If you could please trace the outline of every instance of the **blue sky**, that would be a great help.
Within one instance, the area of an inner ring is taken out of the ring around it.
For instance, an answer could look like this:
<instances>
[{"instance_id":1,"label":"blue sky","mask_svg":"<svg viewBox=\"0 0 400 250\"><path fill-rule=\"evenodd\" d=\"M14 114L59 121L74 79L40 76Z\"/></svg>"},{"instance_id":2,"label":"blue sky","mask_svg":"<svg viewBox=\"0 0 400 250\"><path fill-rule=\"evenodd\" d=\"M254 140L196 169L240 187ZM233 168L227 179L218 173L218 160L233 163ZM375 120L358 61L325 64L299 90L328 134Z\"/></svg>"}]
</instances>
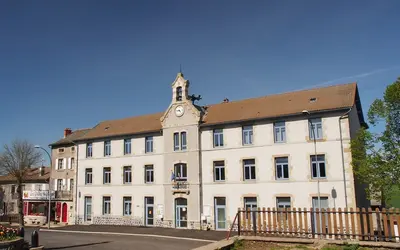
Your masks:
<instances>
[{"instance_id":1,"label":"blue sky","mask_svg":"<svg viewBox=\"0 0 400 250\"><path fill-rule=\"evenodd\" d=\"M93 1L10 1L0 2L0 118L0 144L8 143L16 138L27 139L35 144L46 145L62 137L64 127L79 128L91 127L100 121L162 111L166 109L171 99L170 85L182 65L183 73L191 82L191 92L203 95L202 104L220 103L225 97L235 100L289 91L315 86L358 81L364 113L375 98L381 97L385 87L400 76L399 17L400 1L255 1Z\"/></svg>"}]
</instances>

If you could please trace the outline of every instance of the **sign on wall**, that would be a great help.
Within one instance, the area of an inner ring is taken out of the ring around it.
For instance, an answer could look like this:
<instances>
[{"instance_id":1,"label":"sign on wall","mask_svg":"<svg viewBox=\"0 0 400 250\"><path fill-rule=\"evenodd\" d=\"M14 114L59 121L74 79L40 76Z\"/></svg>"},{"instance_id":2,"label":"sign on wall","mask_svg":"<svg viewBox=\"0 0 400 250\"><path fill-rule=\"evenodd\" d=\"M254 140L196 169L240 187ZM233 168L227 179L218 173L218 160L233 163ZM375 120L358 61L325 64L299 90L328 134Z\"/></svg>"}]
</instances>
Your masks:
<instances>
[{"instance_id":1,"label":"sign on wall","mask_svg":"<svg viewBox=\"0 0 400 250\"><path fill-rule=\"evenodd\" d=\"M49 199L48 194L49 196L49 191L23 191L23 199L40 200L47 200ZM55 197L55 192L53 191L51 191L51 199L54 199Z\"/></svg>"}]
</instances>

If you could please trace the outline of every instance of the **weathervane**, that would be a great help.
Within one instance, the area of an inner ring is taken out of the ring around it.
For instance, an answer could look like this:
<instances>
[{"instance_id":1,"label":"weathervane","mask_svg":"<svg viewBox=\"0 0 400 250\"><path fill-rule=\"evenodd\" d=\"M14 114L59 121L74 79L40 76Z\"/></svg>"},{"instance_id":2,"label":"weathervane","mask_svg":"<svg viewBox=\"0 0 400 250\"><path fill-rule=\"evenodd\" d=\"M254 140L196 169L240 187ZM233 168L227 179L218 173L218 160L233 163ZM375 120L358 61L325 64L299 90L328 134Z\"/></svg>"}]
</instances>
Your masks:
<instances>
[{"instance_id":1,"label":"weathervane","mask_svg":"<svg viewBox=\"0 0 400 250\"><path fill-rule=\"evenodd\" d=\"M195 101L200 101L202 99L201 95L197 95L197 96L193 94L189 96L189 98L192 102L193 105Z\"/></svg>"}]
</instances>

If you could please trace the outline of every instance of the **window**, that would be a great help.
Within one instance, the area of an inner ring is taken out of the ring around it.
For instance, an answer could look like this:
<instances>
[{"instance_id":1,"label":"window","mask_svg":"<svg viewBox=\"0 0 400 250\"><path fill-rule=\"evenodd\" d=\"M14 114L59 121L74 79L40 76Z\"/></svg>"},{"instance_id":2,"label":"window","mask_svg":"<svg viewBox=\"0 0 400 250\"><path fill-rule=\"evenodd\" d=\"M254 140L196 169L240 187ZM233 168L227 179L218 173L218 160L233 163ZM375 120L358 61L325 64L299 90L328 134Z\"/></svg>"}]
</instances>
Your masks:
<instances>
[{"instance_id":1,"label":"window","mask_svg":"<svg viewBox=\"0 0 400 250\"><path fill-rule=\"evenodd\" d=\"M277 197L276 200L276 204L278 211L282 211L277 214L278 220L278 222L282 222L281 223L287 220L289 214L281 212L291 208L291 201L290 197Z\"/></svg>"},{"instance_id":2,"label":"window","mask_svg":"<svg viewBox=\"0 0 400 250\"><path fill-rule=\"evenodd\" d=\"M312 157L311 155L311 164L312 178L326 178L325 159L325 155L316 155L318 156L313 155Z\"/></svg>"},{"instance_id":3,"label":"window","mask_svg":"<svg viewBox=\"0 0 400 250\"><path fill-rule=\"evenodd\" d=\"M111 213L111 197L103 197L103 215L110 215Z\"/></svg>"},{"instance_id":4,"label":"window","mask_svg":"<svg viewBox=\"0 0 400 250\"><path fill-rule=\"evenodd\" d=\"M64 164L63 160L65 159L61 158L59 159L58 160L58 169L63 169L63 162Z\"/></svg>"},{"instance_id":5,"label":"window","mask_svg":"<svg viewBox=\"0 0 400 250\"><path fill-rule=\"evenodd\" d=\"M254 180L256 179L256 175L255 160L253 159L243 160L244 176L244 180Z\"/></svg>"},{"instance_id":6,"label":"window","mask_svg":"<svg viewBox=\"0 0 400 250\"><path fill-rule=\"evenodd\" d=\"M92 147L93 146L92 143L87 143L86 148L86 157L88 158L92 157L92 152L93 154Z\"/></svg>"},{"instance_id":7,"label":"window","mask_svg":"<svg viewBox=\"0 0 400 250\"><path fill-rule=\"evenodd\" d=\"M253 126L243 126L242 131L242 141L243 145L251 145L253 142Z\"/></svg>"},{"instance_id":8,"label":"window","mask_svg":"<svg viewBox=\"0 0 400 250\"><path fill-rule=\"evenodd\" d=\"M71 152L75 152L75 147L71 147Z\"/></svg>"},{"instance_id":9,"label":"window","mask_svg":"<svg viewBox=\"0 0 400 250\"><path fill-rule=\"evenodd\" d=\"M281 208L291 208L291 201L290 197L278 197L276 198L277 206L278 210L279 208L283 209Z\"/></svg>"},{"instance_id":10,"label":"window","mask_svg":"<svg viewBox=\"0 0 400 250\"><path fill-rule=\"evenodd\" d=\"M146 165L145 168L145 183L153 183L154 181L154 169L153 165Z\"/></svg>"},{"instance_id":11,"label":"window","mask_svg":"<svg viewBox=\"0 0 400 250\"><path fill-rule=\"evenodd\" d=\"M257 198L255 197L244 197L244 204L245 210L256 210L257 208Z\"/></svg>"},{"instance_id":12,"label":"window","mask_svg":"<svg viewBox=\"0 0 400 250\"><path fill-rule=\"evenodd\" d=\"M284 121L282 122L275 122L274 125L274 139L275 143L287 142L286 141L286 132L285 123Z\"/></svg>"},{"instance_id":13,"label":"window","mask_svg":"<svg viewBox=\"0 0 400 250\"><path fill-rule=\"evenodd\" d=\"M176 90L176 101L182 101L182 87L177 87Z\"/></svg>"},{"instance_id":14,"label":"window","mask_svg":"<svg viewBox=\"0 0 400 250\"><path fill-rule=\"evenodd\" d=\"M92 168L86 168L85 171L85 184L92 184Z\"/></svg>"},{"instance_id":15,"label":"window","mask_svg":"<svg viewBox=\"0 0 400 250\"><path fill-rule=\"evenodd\" d=\"M145 138L145 153L148 153L153 152L153 136L149 136Z\"/></svg>"},{"instance_id":16,"label":"window","mask_svg":"<svg viewBox=\"0 0 400 250\"><path fill-rule=\"evenodd\" d=\"M187 181L187 165L183 163L177 163L179 164L175 164L174 168L175 178L177 181Z\"/></svg>"},{"instance_id":17,"label":"window","mask_svg":"<svg viewBox=\"0 0 400 250\"><path fill-rule=\"evenodd\" d=\"M131 154L131 139L125 139L124 142L124 155Z\"/></svg>"},{"instance_id":18,"label":"window","mask_svg":"<svg viewBox=\"0 0 400 250\"><path fill-rule=\"evenodd\" d=\"M13 185L11 187L11 194L17 193L16 192L16 187L17 186Z\"/></svg>"},{"instance_id":19,"label":"window","mask_svg":"<svg viewBox=\"0 0 400 250\"><path fill-rule=\"evenodd\" d=\"M59 191L63 190L63 180L61 179L57 179L57 190Z\"/></svg>"},{"instance_id":20,"label":"window","mask_svg":"<svg viewBox=\"0 0 400 250\"><path fill-rule=\"evenodd\" d=\"M315 118L313 119L309 119L309 137L312 141L314 138L314 133L315 135L315 139L321 139L323 138L322 133L322 122L321 118Z\"/></svg>"},{"instance_id":21,"label":"window","mask_svg":"<svg viewBox=\"0 0 400 250\"><path fill-rule=\"evenodd\" d=\"M216 161L212 164L214 164L214 181L225 181L225 168L224 161Z\"/></svg>"},{"instance_id":22,"label":"window","mask_svg":"<svg viewBox=\"0 0 400 250\"><path fill-rule=\"evenodd\" d=\"M71 168L74 168L75 166L75 159L73 158L71 158Z\"/></svg>"},{"instance_id":23,"label":"window","mask_svg":"<svg viewBox=\"0 0 400 250\"><path fill-rule=\"evenodd\" d=\"M276 178L278 180L284 179L288 179L289 177L289 176L288 158L289 157L279 157L275 159Z\"/></svg>"},{"instance_id":24,"label":"window","mask_svg":"<svg viewBox=\"0 0 400 250\"><path fill-rule=\"evenodd\" d=\"M123 197L123 215L126 216L130 216L132 212L132 198L130 197Z\"/></svg>"},{"instance_id":25,"label":"window","mask_svg":"<svg viewBox=\"0 0 400 250\"><path fill-rule=\"evenodd\" d=\"M213 134L214 147L222 147L224 145L223 140L223 129L214 129Z\"/></svg>"},{"instance_id":26,"label":"window","mask_svg":"<svg viewBox=\"0 0 400 250\"><path fill-rule=\"evenodd\" d=\"M174 133L173 137L175 138L173 138L174 144L174 151L178 151L179 149L179 133L175 132L177 133Z\"/></svg>"},{"instance_id":27,"label":"window","mask_svg":"<svg viewBox=\"0 0 400 250\"><path fill-rule=\"evenodd\" d=\"M104 156L110 156L111 154L111 142L109 139L108 141L104 141Z\"/></svg>"},{"instance_id":28,"label":"window","mask_svg":"<svg viewBox=\"0 0 400 250\"><path fill-rule=\"evenodd\" d=\"M74 189L74 179L70 179L70 190L73 191Z\"/></svg>"},{"instance_id":29,"label":"window","mask_svg":"<svg viewBox=\"0 0 400 250\"><path fill-rule=\"evenodd\" d=\"M59 148L58 151L60 153L64 153L65 149L63 148Z\"/></svg>"},{"instance_id":30,"label":"window","mask_svg":"<svg viewBox=\"0 0 400 250\"><path fill-rule=\"evenodd\" d=\"M103 170L103 184L110 184L111 182L111 168L109 167L104 167Z\"/></svg>"},{"instance_id":31,"label":"window","mask_svg":"<svg viewBox=\"0 0 400 250\"><path fill-rule=\"evenodd\" d=\"M123 169L123 183L126 184L130 184L132 180L132 171L131 166L124 166Z\"/></svg>"},{"instance_id":32,"label":"window","mask_svg":"<svg viewBox=\"0 0 400 250\"><path fill-rule=\"evenodd\" d=\"M180 134L181 140L181 150L186 150L187 148L187 139L186 132L181 132L181 136Z\"/></svg>"}]
</instances>

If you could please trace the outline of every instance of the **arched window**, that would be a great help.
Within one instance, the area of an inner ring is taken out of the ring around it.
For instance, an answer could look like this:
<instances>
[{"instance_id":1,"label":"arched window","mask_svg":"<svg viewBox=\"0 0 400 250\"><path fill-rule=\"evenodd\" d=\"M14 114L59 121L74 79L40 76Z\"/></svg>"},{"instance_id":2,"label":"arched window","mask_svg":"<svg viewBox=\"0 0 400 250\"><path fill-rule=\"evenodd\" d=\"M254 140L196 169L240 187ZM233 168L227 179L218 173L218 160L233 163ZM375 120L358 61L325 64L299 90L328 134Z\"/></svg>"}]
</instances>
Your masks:
<instances>
[{"instance_id":1,"label":"arched window","mask_svg":"<svg viewBox=\"0 0 400 250\"><path fill-rule=\"evenodd\" d=\"M175 180L178 181L187 181L187 165L184 163L178 163L174 165Z\"/></svg>"},{"instance_id":2,"label":"arched window","mask_svg":"<svg viewBox=\"0 0 400 250\"><path fill-rule=\"evenodd\" d=\"M176 101L182 101L182 87L177 87L176 90Z\"/></svg>"}]
</instances>

